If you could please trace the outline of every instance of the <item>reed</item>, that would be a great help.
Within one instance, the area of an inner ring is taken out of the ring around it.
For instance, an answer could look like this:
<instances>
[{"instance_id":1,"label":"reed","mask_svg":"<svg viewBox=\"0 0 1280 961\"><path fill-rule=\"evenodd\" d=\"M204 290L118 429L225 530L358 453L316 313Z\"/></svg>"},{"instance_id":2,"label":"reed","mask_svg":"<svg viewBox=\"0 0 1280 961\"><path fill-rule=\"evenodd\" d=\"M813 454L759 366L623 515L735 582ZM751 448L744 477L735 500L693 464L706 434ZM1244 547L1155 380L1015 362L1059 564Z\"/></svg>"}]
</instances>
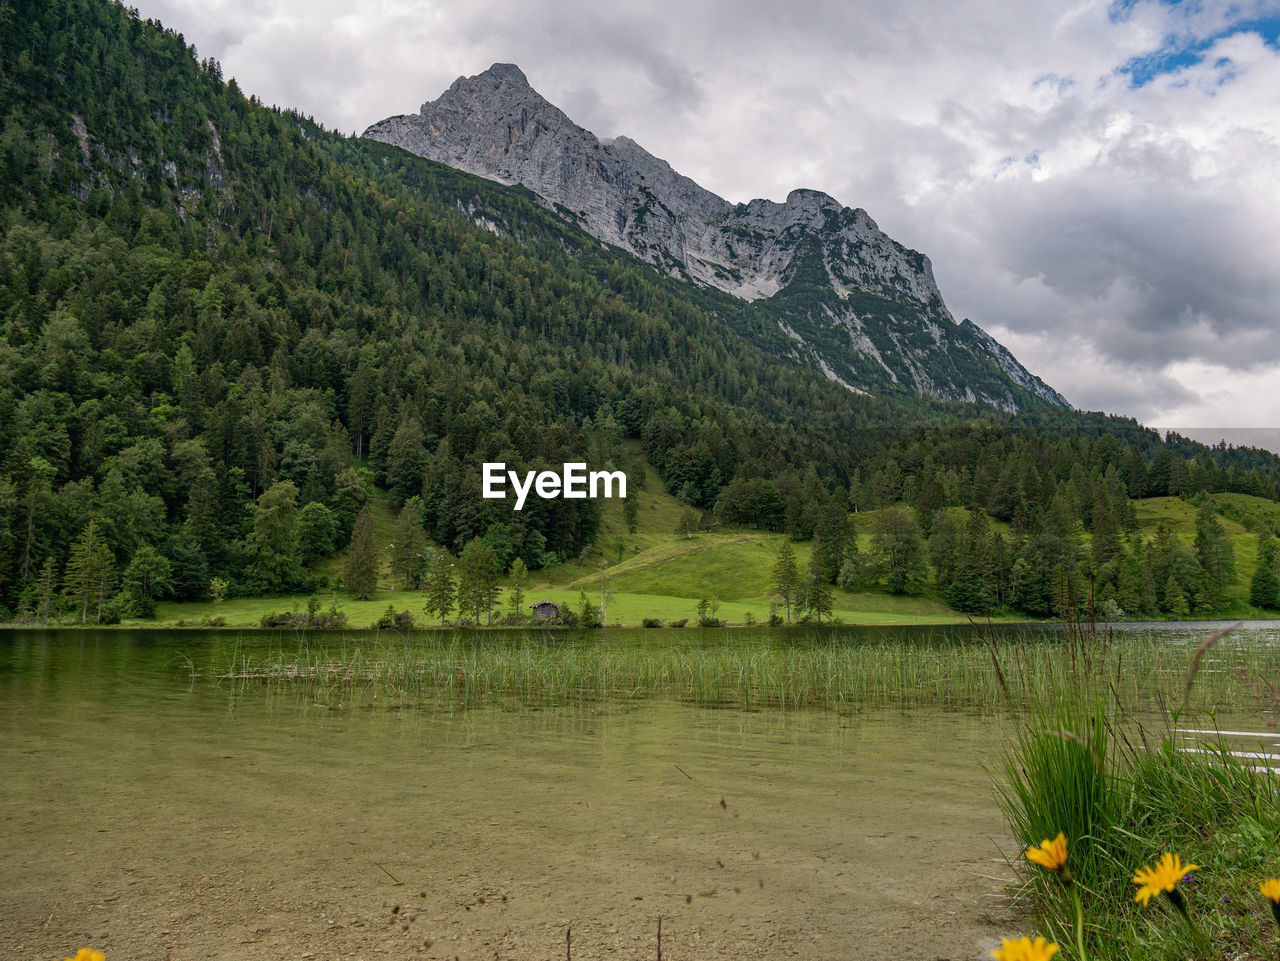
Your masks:
<instances>
[{"instance_id":1,"label":"reed","mask_svg":"<svg viewBox=\"0 0 1280 961\"><path fill-rule=\"evenodd\" d=\"M220 674L225 683L301 693L314 700L399 705L443 698L471 706L497 697L539 704L664 697L699 705L788 710L818 708L840 711L915 706L989 711L1022 710L1042 702L1044 693L1082 682L1138 711L1160 711L1183 702L1183 683L1196 651L1140 636L1087 645L1063 640L1008 638L986 644L832 640L824 644L785 646L758 640L715 644L613 645L586 642L562 643L533 634L513 639L443 635L383 638L354 637L256 655L239 652ZM1201 658L1195 703L1218 710L1251 708L1274 696L1266 680L1280 675L1280 649L1244 638L1225 642Z\"/></svg>"},{"instance_id":2,"label":"reed","mask_svg":"<svg viewBox=\"0 0 1280 961\"><path fill-rule=\"evenodd\" d=\"M1063 833L1071 848L1070 871L1077 886L1063 889L1058 876L1028 868L1023 875L1038 916L1037 928L1059 943L1064 958L1172 958L1223 956L1241 959L1270 956L1274 936L1256 892L1260 883L1280 868L1280 785L1265 756L1252 757L1215 730L1214 711L1245 710L1255 715L1274 712L1274 645L1248 635L1237 638L1215 637L1199 645L1158 652L1123 646L1109 654L1114 664L1090 665L1078 659L1063 673L1045 675L1038 697L1016 716L999 792L1009 830L1025 850ZM1134 870L1172 850L1201 867L1169 900L1176 912L1161 903L1142 911L1134 902ZM1193 733L1182 727L1192 715L1205 717ZM1259 732L1258 742L1275 739Z\"/></svg>"}]
</instances>

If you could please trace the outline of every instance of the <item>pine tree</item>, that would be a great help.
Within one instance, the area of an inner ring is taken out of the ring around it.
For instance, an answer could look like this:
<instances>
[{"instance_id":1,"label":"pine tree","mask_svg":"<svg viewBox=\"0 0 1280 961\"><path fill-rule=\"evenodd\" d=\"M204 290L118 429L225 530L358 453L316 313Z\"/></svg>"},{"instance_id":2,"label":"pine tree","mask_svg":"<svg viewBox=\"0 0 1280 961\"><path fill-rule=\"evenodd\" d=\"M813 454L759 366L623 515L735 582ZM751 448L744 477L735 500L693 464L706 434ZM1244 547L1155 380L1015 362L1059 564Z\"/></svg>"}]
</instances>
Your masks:
<instances>
[{"instance_id":1,"label":"pine tree","mask_svg":"<svg viewBox=\"0 0 1280 961\"><path fill-rule=\"evenodd\" d=\"M813 614L820 626L824 615L830 618L833 602L833 592L830 584L826 578L823 558L816 549L811 555L806 578L805 588L808 611Z\"/></svg>"},{"instance_id":2,"label":"pine tree","mask_svg":"<svg viewBox=\"0 0 1280 961\"><path fill-rule=\"evenodd\" d=\"M90 520L85 529L72 548L64 576L64 594L80 608L80 623L87 623L90 608L95 602L97 609L96 621L100 622L104 604L113 582L115 566L114 558L101 535L96 520Z\"/></svg>"},{"instance_id":3,"label":"pine tree","mask_svg":"<svg viewBox=\"0 0 1280 961\"><path fill-rule=\"evenodd\" d=\"M1275 539L1268 533L1264 532L1258 537L1257 566L1250 584L1250 603L1260 608L1271 610L1280 609L1280 576L1277 571L1277 545Z\"/></svg>"},{"instance_id":4,"label":"pine tree","mask_svg":"<svg viewBox=\"0 0 1280 961\"><path fill-rule=\"evenodd\" d=\"M448 550L442 547L435 550L423 587L427 600L423 610L429 615L439 615L442 627L446 622L447 618L454 606L456 598L455 565L454 559Z\"/></svg>"},{"instance_id":5,"label":"pine tree","mask_svg":"<svg viewBox=\"0 0 1280 961\"><path fill-rule=\"evenodd\" d=\"M42 625L47 625L49 621L56 578L56 568L53 557L49 555L44 562L38 580L38 602Z\"/></svg>"},{"instance_id":6,"label":"pine tree","mask_svg":"<svg viewBox=\"0 0 1280 961\"><path fill-rule=\"evenodd\" d=\"M406 503L397 519L392 547L391 565L393 580L405 590L415 590L419 583L422 560L426 545L426 539L415 503Z\"/></svg>"},{"instance_id":7,"label":"pine tree","mask_svg":"<svg viewBox=\"0 0 1280 961\"><path fill-rule=\"evenodd\" d=\"M1234 551L1225 530L1214 515L1209 505L1205 504L1197 512L1196 523L1195 554L1204 573L1204 590L1209 606L1214 609L1220 609L1226 605L1226 589L1235 579Z\"/></svg>"},{"instance_id":8,"label":"pine tree","mask_svg":"<svg viewBox=\"0 0 1280 961\"><path fill-rule=\"evenodd\" d=\"M784 541L778 553L772 573L771 590L786 607L786 623L791 624L791 609L800 587L800 577L794 553L789 542Z\"/></svg>"},{"instance_id":9,"label":"pine tree","mask_svg":"<svg viewBox=\"0 0 1280 961\"><path fill-rule=\"evenodd\" d=\"M517 558L512 564L510 572L512 585L509 591L509 602L513 618L516 623L520 623L524 617L523 609L525 596L524 585L528 575L527 567L523 559Z\"/></svg>"},{"instance_id":10,"label":"pine tree","mask_svg":"<svg viewBox=\"0 0 1280 961\"><path fill-rule=\"evenodd\" d=\"M347 589L352 595L364 601L376 591L378 559L372 515L369 507L365 506L357 517L355 524L346 562L344 575Z\"/></svg>"},{"instance_id":11,"label":"pine tree","mask_svg":"<svg viewBox=\"0 0 1280 961\"><path fill-rule=\"evenodd\" d=\"M458 604L460 612L473 612L474 622L478 626L481 611L488 609L490 623L492 618L491 609L498 596L498 575L495 552L481 539L476 537L466 545L459 559Z\"/></svg>"}]
</instances>

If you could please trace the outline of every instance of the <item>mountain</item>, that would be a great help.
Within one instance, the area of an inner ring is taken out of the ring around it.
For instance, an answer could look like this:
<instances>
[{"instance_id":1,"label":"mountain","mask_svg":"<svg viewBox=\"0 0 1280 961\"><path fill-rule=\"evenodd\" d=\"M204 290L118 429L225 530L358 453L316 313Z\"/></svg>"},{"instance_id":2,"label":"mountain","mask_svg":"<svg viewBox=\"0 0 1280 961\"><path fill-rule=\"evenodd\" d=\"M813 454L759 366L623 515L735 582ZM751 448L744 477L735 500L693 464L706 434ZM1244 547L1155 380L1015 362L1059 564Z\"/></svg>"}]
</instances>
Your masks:
<instances>
[{"instance_id":1,"label":"mountain","mask_svg":"<svg viewBox=\"0 0 1280 961\"><path fill-rule=\"evenodd\" d=\"M445 93L415 114L389 118L366 129L364 136L505 184L522 184L596 238L623 249L668 274L727 292L744 300L788 336L787 353L853 390L882 394L916 393L938 400L976 401L1012 411L1036 402L1067 407L1065 399L1020 365L1011 354L970 320L957 325L939 293L928 257L889 238L864 210L844 207L824 192L794 189L781 204L762 199L735 205L696 184L625 136L603 142L535 92L518 66L497 63L484 73L455 81Z\"/></svg>"}]
</instances>

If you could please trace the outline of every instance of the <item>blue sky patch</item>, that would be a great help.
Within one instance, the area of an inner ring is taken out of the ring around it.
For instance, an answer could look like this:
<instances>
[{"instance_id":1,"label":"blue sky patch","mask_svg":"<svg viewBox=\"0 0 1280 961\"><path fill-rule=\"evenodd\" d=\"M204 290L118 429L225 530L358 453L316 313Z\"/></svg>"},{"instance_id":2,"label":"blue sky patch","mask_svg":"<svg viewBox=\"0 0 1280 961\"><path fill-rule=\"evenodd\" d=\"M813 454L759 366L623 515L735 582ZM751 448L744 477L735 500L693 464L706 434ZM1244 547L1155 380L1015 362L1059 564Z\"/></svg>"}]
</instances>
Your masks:
<instances>
[{"instance_id":1,"label":"blue sky patch","mask_svg":"<svg viewBox=\"0 0 1280 961\"><path fill-rule=\"evenodd\" d=\"M1161 76L1175 73L1203 62L1209 49L1218 41L1243 33L1257 34L1268 47L1280 51L1280 9L1265 16L1243 18L1210 35L1198 36L1189 31L1166 34L1159 48L1133 58L1118 68L1115 73L1128 76L1131 87L1141 87ZM1114 0L1109 9L1111 22L1123 22L1139 4L1149 3L1153 0ZM1173 8L1187 14L1197 13L1202 8L1197 0L1154 0L1162 6ZM1219 83L1225 82L1236 75L1228 58L1218 57L1213 66L1221 72Z\"/></svg>"}]
</instances>

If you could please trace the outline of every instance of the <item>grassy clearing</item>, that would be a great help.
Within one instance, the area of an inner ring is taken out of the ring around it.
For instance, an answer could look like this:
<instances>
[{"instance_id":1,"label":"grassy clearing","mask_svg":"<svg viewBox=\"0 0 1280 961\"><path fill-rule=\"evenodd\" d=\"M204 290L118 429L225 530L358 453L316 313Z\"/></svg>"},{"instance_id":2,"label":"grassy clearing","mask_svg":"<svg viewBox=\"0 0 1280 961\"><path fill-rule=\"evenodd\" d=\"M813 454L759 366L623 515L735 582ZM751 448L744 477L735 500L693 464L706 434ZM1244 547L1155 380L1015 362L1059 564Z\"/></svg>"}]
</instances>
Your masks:
<instances>
[{"instance_id":1,"label":"grassy clearing","mask_svg":"<svg viewBox=\"0 0 1280 961\"><path fill-rule=\"evenodd\" d=\"M349 628L363 628L373 625L389 606L414 613L417 628L428 629L440 626L423 612L424 598L419 592L382 590L367 601L354 600L341 591L322 594L230 599L217 606L201 602L164 602L158 605L155 620L127 621L124 626L151 628L201 626L211 617L221 617L223 627L257 628L267 612L304 611L313 596L325 610L334 604L347 615ZM963 623L964 618L941 603L930 599L869 593L852 594L837 589L834 614L840 623L852 625L937 625ZM640 626L645 618L657 618L667 625L683 619L696 624L698 599L694 597L636 593L621 590L610 581L607 614L609 626ZM549 588L539 582L525 590L525 605L545 598L578 609L582 591L598 608L599 600L598 581L582 579L582 587ZM767 624L770 606L768 598L749 601L720 601L717 616L727 625ZM495 621L510 610L505 593L495 610Z\"/></svg>"},{"instance_id":2,"label":"grassy clearing","mask_svg":"<svg viewBox=\"0 0 1280 961\"><path fill-rule=\"evenodd\" d=\"M1280 783L1273 771L1251 765L1249 751L1277 753L1274 731L1243 738L1237 735L1188 735L1184 728L1215 730L1212 712L1250 706L1246 688L1231 692L1227 678L1253 677L1252 713L1273 715L1278 704L1272 664L1249 663L1238 643L1227 640L1205 656L1212 673L1199 673L1185 705L1182 690L1166 688L1160 697L1169 711L1153 726L1139 693L1074 672L1050 678L1021 720L1004 771L1003 806L1012 832L1026 847L1064 832L1070 849L1068 866L1083 908L1083 948L1092 959L1275 958L1276 931L1268 903L1258 894L1259 881L1280 875ZM1059 876L1027 865L1025 883L1035 902L1039 932L1060 944L1063 958L1079 958L1074 904ZM1201 869L1176 886L1205 941L1199 945L1167 894L1142 907L1134 903L1134 871L1153 864L1168 851ZM1183 649L1184 664L1163 666L1179 689L1186 688L1197 652ZM1188 709L1198 705L1211 711L1192 715ZM1129 668L1147 670L1140 661Z\"/></svg>"}]
</instances>

